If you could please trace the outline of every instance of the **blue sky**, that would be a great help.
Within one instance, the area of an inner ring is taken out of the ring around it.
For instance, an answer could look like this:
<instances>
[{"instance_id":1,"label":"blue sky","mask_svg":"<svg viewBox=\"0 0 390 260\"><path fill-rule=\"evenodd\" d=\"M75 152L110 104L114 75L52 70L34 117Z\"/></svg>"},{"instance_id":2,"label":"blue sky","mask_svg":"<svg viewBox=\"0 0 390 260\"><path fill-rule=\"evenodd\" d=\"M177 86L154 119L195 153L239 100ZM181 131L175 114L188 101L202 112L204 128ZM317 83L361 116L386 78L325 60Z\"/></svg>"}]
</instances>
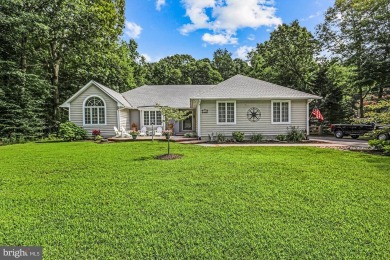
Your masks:
<instances>
[{"instance_id":1,"label":"blue sky","mask_svg":"<svg viewBox=\"0 0 390 260\"><path fill-rule=\"evenodd\" d=\"M325 10L334 4L334 0L126 0L126 24L124 34L124 39L134 38L137 42L139 52L146 57L148 61L157 61L164 57L176 54L191 54L195 59L212 58L213 52L219 48L226 48L236 57L244 58L247 52L260 43L268 39L271 31L280 23L289 23L296 19L304 26L313 32L316 25L322 22Z\"/></svg>"}]
</instances>

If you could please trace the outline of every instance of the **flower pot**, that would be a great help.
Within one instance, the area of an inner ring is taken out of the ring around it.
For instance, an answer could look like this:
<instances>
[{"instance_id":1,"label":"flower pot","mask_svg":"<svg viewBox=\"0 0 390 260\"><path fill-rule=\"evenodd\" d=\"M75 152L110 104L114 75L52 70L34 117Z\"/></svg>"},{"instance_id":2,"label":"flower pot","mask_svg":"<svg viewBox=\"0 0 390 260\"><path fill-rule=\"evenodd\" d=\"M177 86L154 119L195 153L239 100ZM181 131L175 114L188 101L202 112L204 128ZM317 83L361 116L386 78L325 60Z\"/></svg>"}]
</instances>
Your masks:
<instances>
[{"instance_id":1,"label":"flower pot","mask_svg":"<svg viewBox=\"0 0 390 260\"><path fill-rule=\"evenodd\" d=\"M137 139L137 135L132 135L132 137L134 140Z\"/></svg>"}]
</instances>

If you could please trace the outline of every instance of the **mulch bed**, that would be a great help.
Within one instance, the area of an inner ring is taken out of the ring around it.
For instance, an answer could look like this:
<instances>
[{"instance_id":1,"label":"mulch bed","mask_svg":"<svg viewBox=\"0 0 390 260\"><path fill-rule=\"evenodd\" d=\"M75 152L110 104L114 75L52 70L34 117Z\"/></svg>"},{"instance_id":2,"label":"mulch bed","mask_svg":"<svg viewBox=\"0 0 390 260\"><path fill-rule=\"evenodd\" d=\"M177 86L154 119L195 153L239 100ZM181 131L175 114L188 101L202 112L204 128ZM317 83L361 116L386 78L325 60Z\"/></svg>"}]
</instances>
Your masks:
<instances>
[{"instance_id":1,"label":"mulch bed","mask_svg":"<svg viewBox=\"0 0 390 260\"><path fill-rule=\"evenodd\" d=\"M245 140L241 142L238 142L234 140L226 140L225 142L209 141L206 143L215 144L269 144L282 143L280 144L287 143L301 143L314 144L327 143L327 142L315 140L303 140L299 142L282 141L274 140L265 140L258 142L253 142L249 140Z\"/></svg>"},{"instance_id":2,"label":"mulch bed","mask_svg":"<svg viewBox=\"0 0 390 260\"><path fill-rule=\"evenodd\" d=\"M367 154L385 156L390 156L385 154L384 155L383 151L373 149L369 147L345 146L335 146L331 147L321 147L319 148L324 148L340 150L347 151L358 152Z\"/></svg>"},{"instance_id":3,"label":"mulch bed","mask_svg":"<svg viewBox=\"0 0 390 260\"><path fill-rule=\"evenodd\" d=\"M182 155L174 154L163 154L165 155L156 156L155 159L162 160L173 160L182 158Z\"/></svg>"}]
</instances>

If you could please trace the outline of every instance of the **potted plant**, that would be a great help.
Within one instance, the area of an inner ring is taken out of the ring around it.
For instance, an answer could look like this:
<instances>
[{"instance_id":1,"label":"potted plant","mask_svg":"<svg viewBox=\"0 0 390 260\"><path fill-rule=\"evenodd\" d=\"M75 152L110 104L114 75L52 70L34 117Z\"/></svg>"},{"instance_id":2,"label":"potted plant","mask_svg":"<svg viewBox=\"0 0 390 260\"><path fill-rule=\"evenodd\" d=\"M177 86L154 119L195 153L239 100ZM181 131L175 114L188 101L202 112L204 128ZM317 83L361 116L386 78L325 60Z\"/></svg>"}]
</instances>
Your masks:
<instances>
[{"instance_id":1,"label":"potted plant","mask_svg":"<svg viewBox=\"0 0 390 260\"><path fill-rule=\"evenodd\" d=\"M99 129L96 129L92 131L92 135L93 135L95 141L97 138L97 136L100 136L101 132Z\"/></svg>"},{"instance_id":2,"label":"potted plant","mask_svg":"<svg viewBox=\"0 0 390 260\"><path fill-rule=\"evenodd\" d=\"M132 123L131 126L132 131L135 132L139 129L136 128L138 127L136 123Z\"/></svg>"},{"instance_id":3,"label":"potted plant","mask_svg":"<svg viewBox=\"0 0 390 260\"><path fill-rule=\"evenodd\" d=\"M130 134L134 140L135 139L136 139L139 134L139 132L137 131L131 131Z\"/></svg>"}]
</instances>

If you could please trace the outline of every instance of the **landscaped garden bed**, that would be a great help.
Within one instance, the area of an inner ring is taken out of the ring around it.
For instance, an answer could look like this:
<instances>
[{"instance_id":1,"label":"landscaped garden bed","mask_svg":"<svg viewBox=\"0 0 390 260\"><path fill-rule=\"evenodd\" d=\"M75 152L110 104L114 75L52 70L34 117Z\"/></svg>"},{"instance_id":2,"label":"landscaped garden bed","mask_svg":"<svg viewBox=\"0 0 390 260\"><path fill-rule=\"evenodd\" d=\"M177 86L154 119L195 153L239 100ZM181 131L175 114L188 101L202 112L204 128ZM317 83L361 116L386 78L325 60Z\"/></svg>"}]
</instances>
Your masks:
<instances>
[{"instance_id":1,"label":"landscaped garden bed","mask_svg":"<svg viewBox=\"0 0 390 260\"><path fill-rule=\"evenodd\" d=\"M327 142L316 140L303 140L295 142L291 141L281 141L273 139L267 139L256 142L255 142L251 140L244 140L239 142L233 139L227 139L224 141L209 141L206 143L215 144L219 144L223 143L230 144L279 144L284 144L303 143L308 143L306 144L315 143L327 143Z\"/></svg>"}]
</instances>

